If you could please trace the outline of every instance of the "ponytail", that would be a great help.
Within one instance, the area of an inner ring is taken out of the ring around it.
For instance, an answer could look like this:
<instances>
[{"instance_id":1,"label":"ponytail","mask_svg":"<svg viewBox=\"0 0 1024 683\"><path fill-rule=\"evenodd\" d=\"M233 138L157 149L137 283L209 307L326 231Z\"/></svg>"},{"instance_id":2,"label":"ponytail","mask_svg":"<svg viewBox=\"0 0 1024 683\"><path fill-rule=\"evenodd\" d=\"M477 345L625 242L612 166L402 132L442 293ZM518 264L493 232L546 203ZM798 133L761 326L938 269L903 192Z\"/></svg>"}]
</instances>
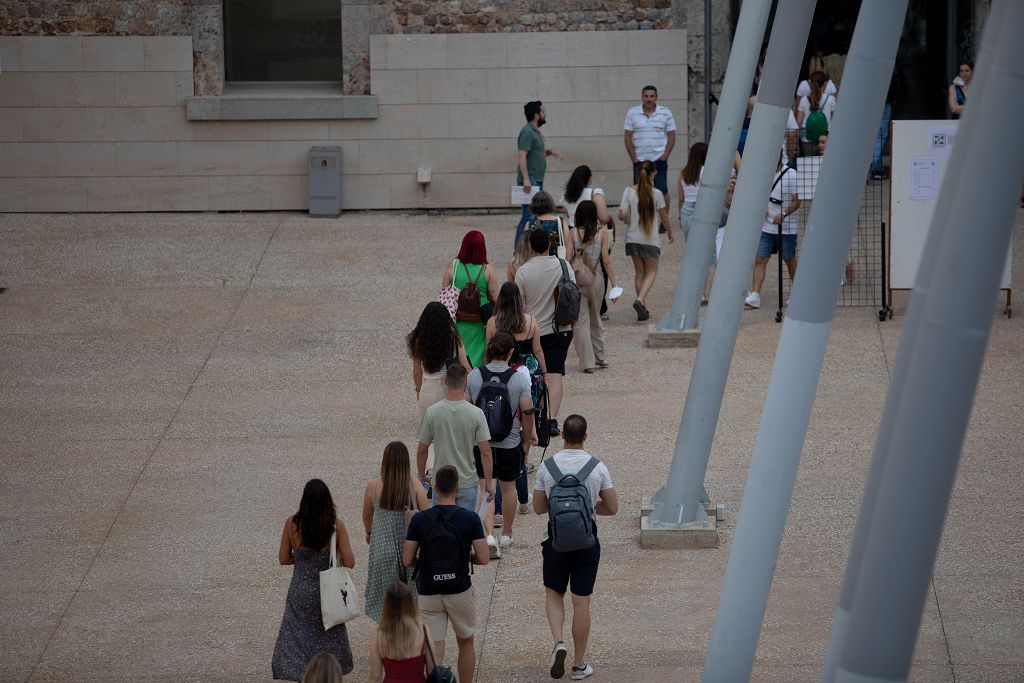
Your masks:
<instances>
[{"instance_id":1,"label":"ponytail","mask_svg":"<svg viewBox=\"0 0 1024 683\"><path fill-rule=\"evenodd\" d=\"M655 165L649 161L643 161L640 166L637 185L638 203L638 212L639 224L645 235L650 235L653 228L655 213L653 175L655 171Z\"/></svg>"}]
</instances>

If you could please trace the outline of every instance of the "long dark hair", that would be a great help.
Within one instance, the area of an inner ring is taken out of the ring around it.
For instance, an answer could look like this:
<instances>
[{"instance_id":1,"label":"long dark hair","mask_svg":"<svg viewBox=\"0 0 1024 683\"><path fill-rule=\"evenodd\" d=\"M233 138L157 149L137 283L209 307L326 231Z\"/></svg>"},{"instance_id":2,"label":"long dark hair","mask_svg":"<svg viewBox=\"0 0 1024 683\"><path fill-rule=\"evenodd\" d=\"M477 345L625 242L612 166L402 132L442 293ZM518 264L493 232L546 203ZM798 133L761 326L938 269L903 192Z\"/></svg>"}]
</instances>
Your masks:
<instances>
[{"instance_id":1,"label":"long dark hair","mask_svg":"<svg viewBox=\"0 0 1024 683\"><path fill-rule=\"evenodd\" d=\"M808 97L811 112L819 110L822 98L825 93L828 78L824 72L820 71L816 71L809 76L810 93Z\"/></svg>"},{"instance_id":2,"label":"long dark hair","mask_svg":"<svg viewBox=\"0 0 1024 683\"><path fill-rule=\"evenodd\" d=\"M655 190L653 177L656 171L654 163L650 161L642 161L639 168L637 187L638 203L638 214L639 224L645 235L651 234L655 216L654 190Z\"/></svg>"},{"instance_id":3,"label":"long dark hair","mask_svg":"<svg viewBox=\"0 0 1024 683\"><path fill-rule=\"evenodd\" d=\"M407 348L410 357L420 361L427 372L436 373L445 366L445 361L454 355L457 348L458 333L450 314L443 304L433 300L425 306L415 327L406 337Z\"/></svg>"},{"instance_id":4,"label":"long dark hair","mask_svg":"<svg viewBox=\"0 0 1024 683\"><path fill-rule=\"evenodd\" d=\"M379 504L382 509L391 510L405 510L410 500L410 465L409 451L402 441L393 441L386 446L383 455L381 464L380 475L382 486Z\"/></svg>"},{"instance_id":5,"label":"long dark hair","mask_svg":"<svg viewBox=\"0 0 1024 683\"><path fill-rule=\"evenodd\" d=\"M565 186L564 191L564 196L567 202L572 203L577 201L592 178L592 171L587 165L581 165L575 168Z\"/></svg>"},{"instance_id":6,"label":"long dark hair","mask_svg":"<svg viewBox=\"0 0 1024 683\"><path fill-rule=\"evenodd\" d=\"M598 230L598 215L596 204L590 200L583 200L578 206L574 218L576 228L582 228L584 232L582 243L587 244L593 240Z\"/></svg>"},{"instance_id":7,"label":"long dark hair","mask_svg":"<svg viewBox=\"0 0 1024 683\"><path fill-rule=\"evenodd\" d=\"M298 529L303 546L317 550L321 549L329 543L337 521L336 508L327 485L321 479L311 479L305 485L298 512L293 517L293 522Z\"/></svg>"},{"instance_id":8,"label":"long dark hair","mask_svg":"<svg viewBox=\"0 0 1024 683\"><path fill-rule=\"evenodd\" d=\"M683 181L686 185L692 186L697 184L700 178L700 170L705 164L708 147L706 143L698 142L692 145L689 151L688 159L681 173Z\"/></svg>"},{"instance_id":9,"label":"long dark hair","mask_svg":"<svg viewBox=\"0 0 1024 683\"><path fill-rule=\"evenodd\" d=\"M494 309L495 326L497 330L517 334L524 332L526 327L524 309L519 288L514 282L505 282L500 289Z\"/></svg>"}]
</instances>

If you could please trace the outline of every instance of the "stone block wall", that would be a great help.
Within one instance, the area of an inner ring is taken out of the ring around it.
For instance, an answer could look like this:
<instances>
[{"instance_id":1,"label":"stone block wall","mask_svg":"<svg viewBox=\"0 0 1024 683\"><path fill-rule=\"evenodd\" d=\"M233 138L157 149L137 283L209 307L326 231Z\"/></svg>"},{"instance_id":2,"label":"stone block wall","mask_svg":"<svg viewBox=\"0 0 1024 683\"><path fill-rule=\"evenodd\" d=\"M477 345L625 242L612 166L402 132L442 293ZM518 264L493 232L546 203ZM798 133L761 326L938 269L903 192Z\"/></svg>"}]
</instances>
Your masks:
<instances>
[{"instance_id":1,"label":"stone block wall","mask_svg":"<svg viewBox=\"0 0 1024 683\"><path fill-rule=\"evenodd\" d=\"M522 104L535 98L545 102L549 121L543 130L551 146L566 155L565 162L551 160L546 184L556 195L575 166L586 162L614 204L631 175L622 140L622 123L627 109L638 102L643 83L658 84L662 102L674 110L680 131L670 168L673 178L685 161L687 81L685 30L663 31L408 35L370 36L371 89L380 102L376 120L188 121L184 101L195 93L192 77L193 37L1 37L0 108L0 211L304 210L307 206L306 158L310 146L335 145L343 149L343 205L348 209L387 209L507 207L515 169L515 137L524 123ZM433 170L430 185L417 184L416 169L428 166Z\"/></svg>"}]
</instances>

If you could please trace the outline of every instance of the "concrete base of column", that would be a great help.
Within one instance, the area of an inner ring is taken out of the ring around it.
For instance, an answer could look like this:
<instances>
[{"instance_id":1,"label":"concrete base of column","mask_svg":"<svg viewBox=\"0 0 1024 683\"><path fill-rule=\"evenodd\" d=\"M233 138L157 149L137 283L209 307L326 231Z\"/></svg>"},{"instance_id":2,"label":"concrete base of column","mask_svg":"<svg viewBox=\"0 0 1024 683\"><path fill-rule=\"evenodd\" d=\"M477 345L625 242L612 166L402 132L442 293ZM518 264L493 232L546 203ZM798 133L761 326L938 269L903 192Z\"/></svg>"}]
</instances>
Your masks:
<instances>
[{"instance_id":1,"label":"concrete base of column","mask_svg":"<svg viewBox=\"0 0 1024 683\"><path fill-rule=\"evenodd\" d=\"M644 496L641 501L640 514L641 518L649 516L653 509L652 496ZM705 513L710 517L716 517L717 505L713 502L705 504Z\"/></svg>"},{"instance_id":2,"label":"concrete base of column","mask_svg":"<svg viewBox=\"0 0 1024 683\"><path fill-rule=\"evenodd\" d=\"M719 540L716 521L713 514L702 524L696 524L692 526L672 527L655 527L651 524L649 515L641 516L640 547L647 549L711 549L719 547Z\"/></svg>"},{"instance_id":3,"label":"concrete base of column","mask_svg":"<svg viewBox=\"0 0 1024 683\"><path fill-rule=\"evenodd\" d=\"M656 324L649 324L647 344L649 348L696 348L699 343L701 335L700 329L669 330L659 330Z\"/></svg>"}]
</instances>

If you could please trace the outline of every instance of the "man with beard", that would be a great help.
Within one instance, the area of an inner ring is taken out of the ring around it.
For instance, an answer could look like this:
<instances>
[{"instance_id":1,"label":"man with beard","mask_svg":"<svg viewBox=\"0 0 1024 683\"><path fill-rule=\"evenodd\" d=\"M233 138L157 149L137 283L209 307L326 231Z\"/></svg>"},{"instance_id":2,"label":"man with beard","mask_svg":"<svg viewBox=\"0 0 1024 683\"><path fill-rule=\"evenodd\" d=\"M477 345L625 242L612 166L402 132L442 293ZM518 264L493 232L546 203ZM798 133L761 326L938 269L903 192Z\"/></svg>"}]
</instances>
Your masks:
<instances>
[{"instance_id":1,"label":"man with beard","mask_svg":"<svg viewBox=\"0 0 1024 683\"><path fill-rule=\"evenodd\" d=\"M524 107L524 112L527 122L518 135L517 182L527 194L532 188L543 189L543 182L546 170L546 156L552 156L560 160L564 158L556 151L545 147L545 141L539 129L546 123L546 113L541 101L530 101ZM521 217L516 230L514 248L519 242L525 226L534 219L528 204L523 204Z\"/></svg>"}]
</instances>

